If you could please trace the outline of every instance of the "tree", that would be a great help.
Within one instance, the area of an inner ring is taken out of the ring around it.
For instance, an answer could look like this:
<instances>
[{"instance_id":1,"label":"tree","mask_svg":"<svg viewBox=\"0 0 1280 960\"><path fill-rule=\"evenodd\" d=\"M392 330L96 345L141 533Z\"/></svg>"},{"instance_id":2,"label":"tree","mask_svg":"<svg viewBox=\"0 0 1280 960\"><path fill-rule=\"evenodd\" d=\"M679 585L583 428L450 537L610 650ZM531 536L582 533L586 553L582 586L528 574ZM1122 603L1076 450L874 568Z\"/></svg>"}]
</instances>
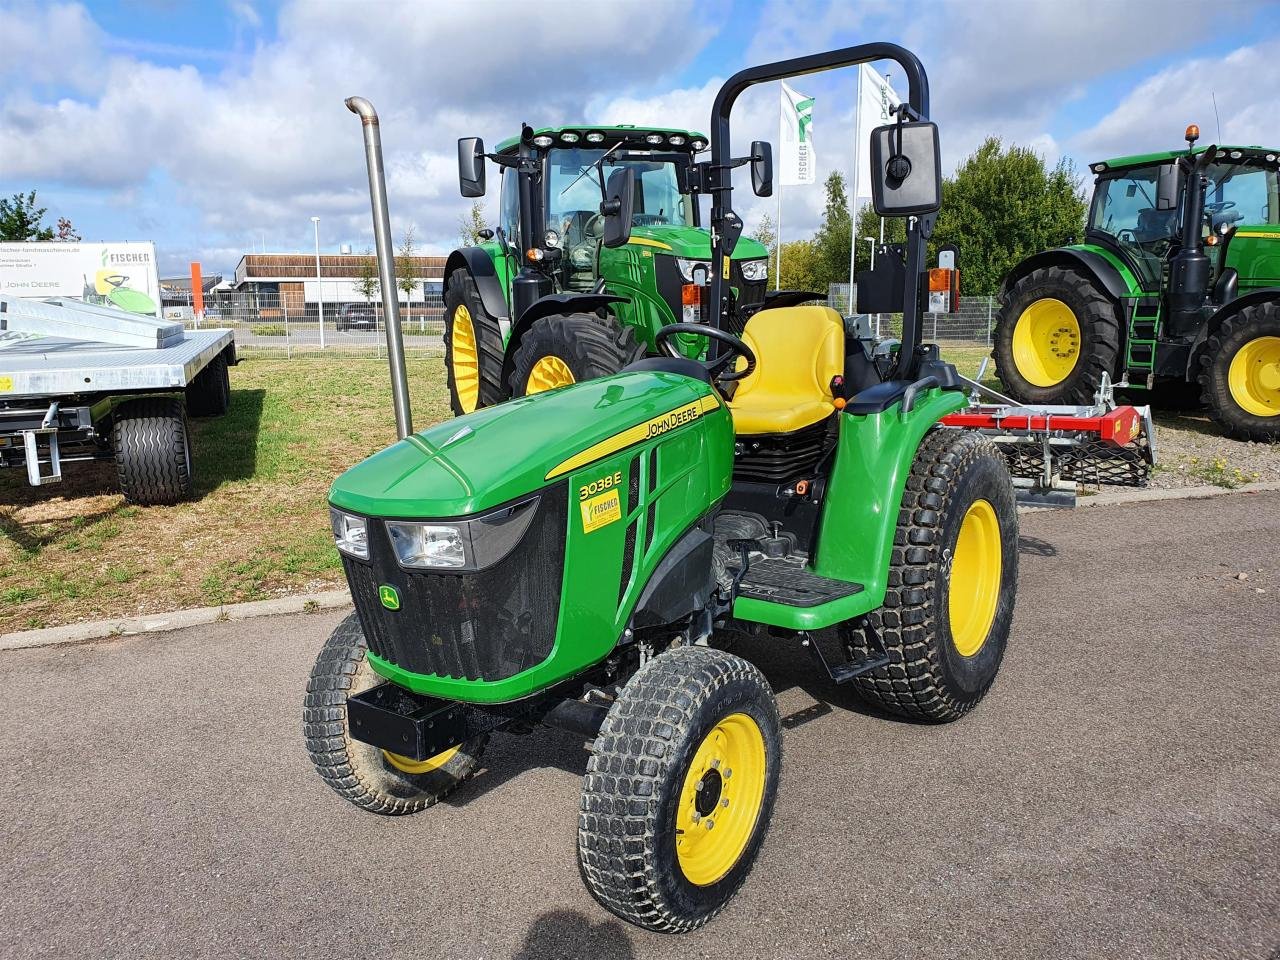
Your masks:
<instances>
[{"instance_id":1,"label":"tree","mask_svg":"<svg viewBox=\"0 0 1280 960\"><path fill-rule=\"evenodd\" d=\"M870 246L865 240L866 237L875 237L879 246L881 219L870 203L860 209L857 220L856 234L858 241L855 253L856 259L856 273L871 267ZM884 218L884 244L905 243L905 218Z\"/></svg>"},{"instance_id":2,"label":"tree","mask_svg":"<svg viewBox=\"0 0 1280 960\"><path fill-rule=\"evenodd\" d=\"M380 296L380 281L377 261L371 248L366 248L357 266L357 273L354 285L356 290L366 301L371 303L373 299Z\"/></svg>"},{"instance_id":3,"label":"tree","mask_svg":"<svg viewBox=\"0 0 1280 960\"><path fill-rule=\"evenodd\" d=\"M1011 145L1006 150L997 137L988 138L958 167L953 177L944 182L941 209L931 243L930 264L935 260L937 247L950 241L958 247L963 291L976 295L994 294L1007 271L1030 255L1066 242L1069 237L1082 235L1086 209L1079 176L1072 162L1064 158L1051 169L1032 149Z\"/></svg>"},{"instance_id":4,"label":"tree","mask_svg":"<svg viewBox=\"0 0 1280 960\"><path fill-rule=\"evenodd\" d=\"M767 251L770 274L771 279L777 267L777 234L776 225L770 214L764 213L757 226L748 236L760 243Z\"/></svg>"},{"instance_id":5,"label":"tree","mask_svg":"<svg viewBox=\"0 0 1280 960\"><path fill-rule=\"evenodd\" d=\"M780 287L785 290L800 290L826 294L828 289L821 270L819 252L816 242L812 239L787 242L782 243Z\"/></svg>"},{"instance_id":6,"label":"tree","mask_svg":"<svg viewBox=\"0 0 1280 960\"><path fill-rule=\"evenodd\" d=\"M397 288L406 295L407 299L411 303L421 278L419 269L415 259L416 244L414 227L410 226L405 230L395 258L395 270L397 281Z\"/></svg>"},{"instance_id":7,"label":"tree","mask_svg":"<svg viewBox=\"0 0 1280 960\"><path fill-rule=\"evenodd\" d=\"M467 216L459 219L459 235L460 246L474 246L484 241L480 231L486 230L487 226L484 219L484 208L481 200L474 200Z\"/></svg>"},{"instance_id":8,"label":"tree","mask_svg":"<svg viewBox=\"0 0 1280 960\"><path fill-rule=\"evenodd\" d=\"M42 222L47 209L36 205L36 191L32 190L25 195L16 192L10 199L0 199L0 241L50 241L55 240L76 241L80 239L70 220L64 217L59 219L56 234L53 228L43 226Z\"/></svg>"},{"instance_id":9,"label":"tree","mask_svg":"<svg viewBox=\"0 0 1280 960\"><path fill-rule=\"evenodd\" d=\"M850 250L852 235L849 207L844 178L840 171L833 171L825 181L826 201L822 221L813 239L816 248L817 268L816 279L818 286L814 288L817 292L825 292L831 283L848 283Z\"/></svg>"}]
</instances>

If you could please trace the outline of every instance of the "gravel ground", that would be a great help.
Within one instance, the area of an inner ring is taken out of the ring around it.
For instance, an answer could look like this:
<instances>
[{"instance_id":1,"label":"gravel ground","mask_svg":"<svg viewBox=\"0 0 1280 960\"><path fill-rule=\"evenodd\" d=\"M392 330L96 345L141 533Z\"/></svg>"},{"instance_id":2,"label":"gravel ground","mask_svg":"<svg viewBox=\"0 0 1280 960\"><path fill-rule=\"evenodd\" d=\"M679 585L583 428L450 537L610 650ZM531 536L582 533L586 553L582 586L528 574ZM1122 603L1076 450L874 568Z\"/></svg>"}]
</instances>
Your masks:
<instances>
[{"instance_id":1,"label":"gravel ground","mask_svg":"<svg viewBox=\"0 0 1280 960\"><path fill-rule=\"evenodd\" d=\"M1218 427L1202 412L1160 412L1155 415L1158 464L1150 486L1165 488L1196 486L1209 484L1232 488L1253 481L1280 481L1280 444L1266 444L1232 440L1222 435Z\"/></svg>"}]
</instances>

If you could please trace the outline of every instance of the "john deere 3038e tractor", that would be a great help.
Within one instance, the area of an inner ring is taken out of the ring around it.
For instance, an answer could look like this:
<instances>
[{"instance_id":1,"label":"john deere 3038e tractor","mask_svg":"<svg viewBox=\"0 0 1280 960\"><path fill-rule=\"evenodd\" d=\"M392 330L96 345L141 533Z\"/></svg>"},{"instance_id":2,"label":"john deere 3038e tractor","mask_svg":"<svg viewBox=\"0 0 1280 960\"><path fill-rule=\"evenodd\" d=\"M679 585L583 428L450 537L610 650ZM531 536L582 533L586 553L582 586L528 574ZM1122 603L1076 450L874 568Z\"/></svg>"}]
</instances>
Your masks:
<instances>
[{"instance_id":1,"label":"john deere 3038e tractor","mask_svg":"<svg viewBox=\"0 0 1280 960\"><path fill-rule=\"evenodd\" d=\"M710 235L700 224L699 194L706 194L695 156L709 144L704 135L684 130L580 125L571 127L533 129L528 126L487 155L480 139L468 138L459 142L460 183L464 197L485 196L485 157L501 167L500 213L497 231L484 231L482 244L452 251L445 267L445 348L451 403L457 415L507 399L612 373L655 348L655 334L674 322L704 322L709 315ZM764 303L767 281L767 250L754 240L741 239L730 256L729 285L740 309ZM610 176L625 171L633 173L627 229L607 237L599 208ZM682 335L672 341L692 356L702 342Z\"/></svg>"},{"instance_id":2,"label":"john deere 3038e tractor","mask_svg":"<svg viewBox=\"0 0 1280 960\"><path fill-rule=\"evenodd\" d=\"M303 732L319 775L342 797L371 812L406 815L432 806L477 770L491 732L520 733L541 722L576 731L592 742L577 813L577 851L583 882L604 907L630 922L659 931L690 931L720 911L742 885L765 839L781 775L782 731L774 695L758 668L719 645L733 637L786 649L885 710L926 721L956 721L979 703L992 685L1005 652L1017 583L1017 517L1009 470L989 437L940 422L967 404L964 381L919 338L927 239L941 199L940 161L925 72L916 56L892 44L872 44L746 69L728 80L713 105L709 157L685 171L711 194L710 323L664 325L653 338L665 355L634 360L620 372L514 399L412 433L394 300L389 306L388 334L400 441L339 476L330 490L333 529L356 609L325 642L308 683ZM729 113L750 85L881 59L893 60L907 77L909 96L896 121L872 132L873 201L880 215L909 218L901 258L882 256L904 318L900 349L885 370L826 306L764 307L745 320L732 290L742 223L733 206L732 168L750 162L754 184L769 180L768 150L732 156ZM383 284L394 282L375 116L366 101L351 100L365 127ZM601 238L626 237L641 170L626 164L609 175L599 213ZM710 339L704 360L685 356L685 336ZM517 817L513 829L539 829Z\"/></svg>"},{"instance_id":3,"label":"john deere 3038e tractor","mask_svg":"<svg viewBox=\"0 0 1280 960\"><path fill-rule=\"evenodd\" d=\"M1196 147L1198 127L1187 128L1188 149L1120 158L1091 164L1096 178L1084 242L1040 253L1019 264L1003 282L994 354L999 375L1011 396L1029 403L1089 403L1107 375L1114 383L1174 395L1196 391L1215 420L1231 435L1254 440L1280 439L1280 150L1257 147Z\"/></svg>"}]
</instances>

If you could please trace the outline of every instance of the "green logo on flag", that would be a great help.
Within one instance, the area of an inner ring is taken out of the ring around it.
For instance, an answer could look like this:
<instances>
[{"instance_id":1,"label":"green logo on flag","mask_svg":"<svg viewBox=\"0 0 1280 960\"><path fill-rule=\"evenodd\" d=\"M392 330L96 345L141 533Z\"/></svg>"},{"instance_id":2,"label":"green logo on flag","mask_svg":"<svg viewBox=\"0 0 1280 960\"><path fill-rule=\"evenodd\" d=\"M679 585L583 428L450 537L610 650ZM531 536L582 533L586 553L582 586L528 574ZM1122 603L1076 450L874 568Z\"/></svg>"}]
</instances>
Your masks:
<instances>
[{"instance_id":1,"label":"green logo on flag","mask_svg":"<svg viewBox=\"0 0 1280 960\"><path fill-rule=\"evenodd\" d=\"M797 129L799 143L805 143L808 139L808 130L813 120L812 112L815 100L811 97L795 103L795 108L797 116Z\"/></svg>"},{"instance_id":2,"label":"green logo on flag","mask_svg":"<svg viewBox=\"0 0 1280 960\"><path fill-rule=\"evenodd\" d=\"M399 611L401 603L400 598L397 590L392 586L383 584L379 588L379 597L382 604L386 609L393 611Z\"/></svg>"}]
</instances>

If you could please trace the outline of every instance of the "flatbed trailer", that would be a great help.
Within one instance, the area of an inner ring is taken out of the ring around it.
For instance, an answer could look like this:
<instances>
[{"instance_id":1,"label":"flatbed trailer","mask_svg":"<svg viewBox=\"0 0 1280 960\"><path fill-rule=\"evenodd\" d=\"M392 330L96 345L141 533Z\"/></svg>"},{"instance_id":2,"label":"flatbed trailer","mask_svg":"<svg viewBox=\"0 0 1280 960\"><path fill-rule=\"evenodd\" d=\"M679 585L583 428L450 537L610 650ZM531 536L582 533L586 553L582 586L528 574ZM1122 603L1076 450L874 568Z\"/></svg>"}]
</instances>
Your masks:
<instances>
[{"instance_id":1,"label":"flatbed trailer","mask_svg":"<svg viewBox=\"0 0 1280 960\"><path fill-rule=\"evenodd\" d=\"M139 504L171 503L192 495L192 467L187 416L221 416L230 403L228 368L236 362L234 335L230 330L186 331L182 324L65 299L29 300L0 295L0 468L25 467L29 484L37 486L60 482L65 463L113 459L125 498Z\"/></svg>"}]
</instances>

